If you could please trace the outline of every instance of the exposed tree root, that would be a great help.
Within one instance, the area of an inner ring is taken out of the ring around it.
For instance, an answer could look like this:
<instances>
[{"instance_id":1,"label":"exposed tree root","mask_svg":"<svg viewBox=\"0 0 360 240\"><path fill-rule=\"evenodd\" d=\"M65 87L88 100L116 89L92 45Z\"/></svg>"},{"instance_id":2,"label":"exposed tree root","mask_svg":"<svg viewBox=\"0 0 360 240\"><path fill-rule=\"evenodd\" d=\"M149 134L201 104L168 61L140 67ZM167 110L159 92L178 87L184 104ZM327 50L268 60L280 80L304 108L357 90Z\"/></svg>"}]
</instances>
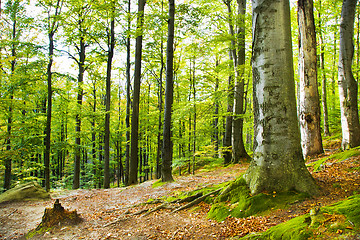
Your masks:
<instances>
[{"instance_id":1,"label":"exposed tree root","mask_svg":"<svg viewBox=\"0 0 360 240\"><path fill-rule=\"evenodd\" d=\"M205 200L207 197L212 196L219 194L224 188L220 188L205 195L201 192L191 196L181 199L176 199L170 202L166 202L161 199L157 199L147 202L134 205L126 209L147 205L156 204L162 203L154 208L142 209L136 212L132 213L128 210L116 219L116 220L105 225L102 227L107 227L111 225L115 224L128 219L129 217L133 216L142 215L139 217L144 217L149 215L162 209L169 209L173 211L168 214L172 214L179 211L187 209ZM180 204L181 203L188 202L188 203L182 206L178 207L179 202Z\"/></svg>"},{"instance_id":2,"label":"exposed tree root","mask_svg":"<svg viewBox=\"0 0 360 240\"><path fill-rule=\"evenodd\" d=\"M189 203L178 208L171 212L171 214L177 212L191 207L199 203L204 200L208 197L212 195L216 195L217 194L222 190L224 189L222 188L220 188L216 190L205 195L199 197L195 199Z\"/></svg>"}]
</instances>

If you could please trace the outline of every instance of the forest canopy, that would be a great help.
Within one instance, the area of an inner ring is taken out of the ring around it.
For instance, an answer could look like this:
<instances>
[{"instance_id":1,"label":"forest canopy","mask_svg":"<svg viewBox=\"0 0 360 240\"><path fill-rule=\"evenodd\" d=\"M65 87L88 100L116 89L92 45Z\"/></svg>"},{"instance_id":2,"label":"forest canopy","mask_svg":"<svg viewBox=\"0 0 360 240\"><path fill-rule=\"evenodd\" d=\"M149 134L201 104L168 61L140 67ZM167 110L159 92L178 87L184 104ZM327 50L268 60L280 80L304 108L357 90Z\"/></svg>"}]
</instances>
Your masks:
<instances>
[{"instance_id":1,"label":"forest canopy","mask_svg":"<svg viewBox=\"0 0 360 240\"><path fill-rule=\"evenodd\" d=\"M224 0L214 1L202 0L174 2L174 17L168 11L171 1L155 0L124 1L80 0L8 0L1 3L0 40L0 178L2 191L8 189L19 183L34 181L41 183L47 190L55 188L106 188L144 181L165 176L161 171L162 164L173 174L193 173L201 165L217 162L225 164L247 161L254 156L254 112L254 85L252 59L257 50L252 48L254 32L251 2ZM312 58L316 71L314 86L318 93L317 103L319 107L318 123L320 137L344 135L340 107L346 104L338 88L344 81L338 68L341 46L342 41L341 20L343 0L314 0L313 5L315 53ZM290 1L292 55L294 72L292 84L295 88L297 111L301 114L301 59L300 36L298 18L298 2ZM354 57L346 67L352 74L355 85L351 88L356 97L350 101L358 107L358 88L360 53L360 19L358 6L354 5L354 32L347 40L354 43ZM169 104L165 89L172 89L171 116L170 125L165 124L166 105ZM164 161L164 147L170 150L170 162ZM356 144L343 142L344 149L360 145L360 138ZM166 143L164 126L168 126L170 131L165 134L170 140ZM172 50L174 59L167 61ZM172 33L170 22L174 24Z\"/></svg>"}]
</instances>

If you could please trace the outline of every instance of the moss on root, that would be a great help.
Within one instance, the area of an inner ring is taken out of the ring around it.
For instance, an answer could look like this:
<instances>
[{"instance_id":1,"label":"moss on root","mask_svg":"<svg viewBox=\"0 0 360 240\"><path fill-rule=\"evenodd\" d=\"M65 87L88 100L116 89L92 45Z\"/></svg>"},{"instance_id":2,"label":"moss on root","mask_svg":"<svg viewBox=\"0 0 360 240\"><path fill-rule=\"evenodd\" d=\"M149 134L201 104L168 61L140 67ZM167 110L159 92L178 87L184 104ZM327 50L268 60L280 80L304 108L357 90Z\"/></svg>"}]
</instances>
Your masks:
<instances>
[{"instance_id":1,"label":"moss on root","mask_svg":"<svg viewBox=\"0 0 360 240\"><path fill-rule=\"evenodd\" d=\"M345 160L351 157L359 156L360 154L360 147L356 147L345 151L336 153L332 155L329 157L325 157L318 160L308 165L313 167L313 171L316 172L321 171L325 162L332 159L337 159L337 162L340 162Z\"/></svg>"},{"instance_id":2,"label":"moss on root","mask_svg":"<svg viewBox=\"0 0 360 240\"><path fill-rule=\"evenodd\" d=\"M270 193L262 193L252 196L248 187L244 179L242 177L237 179L224 190L217 198L211 208L208 214L208 218L214 219L218 221L223 221L226 217L230 215L237 218L246 217L254 215L265 214L269 211L275 209L286 208L286 206L292 203L296 202L300 200L304 200L308 195L303 193L291 192L278 193L274 192Z\"/></svg>"},{"instance_id":3,"label":"moss on root","mask_svg":"<svg viewBox=\"0 0 360 240\"><path fill-rule=\"evenodd\" d=\"M250 234L240 239L282 239L287 240L318 239L358 239L360 228L360 194L349 197L348 199L339 202L332 205L323 207L314 213L310 212L310 213L292 219L288 221L273 227L263 233L256 233ZM319 232L319 228L322 228L321 232Z\"/></svg>"}]
</instances>

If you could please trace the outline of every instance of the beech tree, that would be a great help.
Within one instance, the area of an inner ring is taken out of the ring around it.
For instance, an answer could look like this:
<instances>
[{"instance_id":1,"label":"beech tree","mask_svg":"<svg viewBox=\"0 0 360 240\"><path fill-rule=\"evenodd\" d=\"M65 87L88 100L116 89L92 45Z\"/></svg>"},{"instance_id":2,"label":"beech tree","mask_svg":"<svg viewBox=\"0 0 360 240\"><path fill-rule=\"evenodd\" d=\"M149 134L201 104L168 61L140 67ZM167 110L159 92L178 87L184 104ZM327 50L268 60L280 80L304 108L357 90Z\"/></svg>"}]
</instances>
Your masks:
<instances>
[{"instance_id":1,"label":"beech tree","mask_svg":"<svg viewBox=\"0 0 360 240\"><path fill-rule=\"evenodd\" d=\"M128 183L129 185L138 183L137 177L138 175L138 159L139 125L139 112L140 94L141 72L142 49L143 31L144 11L146 0L139 0L138 3L137 29L137 33L135 51L135 68L134 73L133 96L133 108L131 120L131 151L129 169L129 176Z\"/></svg>"},{"instance_id":2,"label":"beech tree","mask_svg":"<svg viewBox=\"0 0 360 240\"><path fill-rule=\"evenodd\" d=\"M299 36L299 73L300 87L299 110L299 117L301 136L301 143L304 157L312 156L313 155L323 153L320 123L320 109L318 88L317 81L317 66L316 43L315 25L313 11L313 0L298 0L298 14Z\"/></svg>"},{"instance_id":3,"label":"beech tree","mask_svg":"<svg viewBox=\"0 0 360 240\"><path fill-rule=\"evenodd\" d=\"M59 16L61 12L61 9L63 2L62 0L57 0L53 1L44 1L40 3L43 7L47 13L46 26L49 41L48 52L48 58L49 60L47 68L47 86L48 90L47 95L47 108L46 112L47 116L46 123L45 136L44 143L45 141L44 164L45 186L46 191L50 191L50 162L51 140L51 129L52 107L52 97L53 93L52 86L52 70L54 51L54 36L58 29L59 25Z\"/></svg>"},{"instance_id":4,"label":"beech tree","mask_svg":"<svg viewBox=\"0 0 360 240\"><path fill-rule=\"evenodd\" d=\"M165 182L173 181L172 172L172 166L171 168L173 153L172 142L171 138L172 114L173 95L174 90L173 75L173 69L174 47L173 48L174 40L174 36L175 0L169 0L169 7L168 30L167 48L166 71L166 78L165 101L164 118L163 139L162 162L162 181Z\"/></svg>"},{"instance_id":5,"label":"beech tree","mask_svg":"<svg viewBox=\"0 0 360 240\"><path fill-rule=\"evenodd\" d=\"M343 0L340 28L340 48L339 53L338 76L338 82L340 102L342 135L342 148L346 149L358 146L360 145L360 129L358 107L358 84L353 75L352 68L352 64L354 52L353 36L354 34L354 22L357 0Z\"/></svg>"},{"instance_id":6,"label":"beech tree","mask_svg":"<svg viewBox=\"0 0 360 240\"><path fill-rule=\"evenodd\" d=\"M301 150L299 129L296 110L295 90L292 49L290 11L289 0L276 1L268 0L254 0L252 5L253 13L253 57L252 61L253 73L254 121L254 155L250 165L244 176L253 195L263 191L287 191L293 189L311 194L318 194L318 188L314 180L306 168Z\"/></svg>"}]
</instances>

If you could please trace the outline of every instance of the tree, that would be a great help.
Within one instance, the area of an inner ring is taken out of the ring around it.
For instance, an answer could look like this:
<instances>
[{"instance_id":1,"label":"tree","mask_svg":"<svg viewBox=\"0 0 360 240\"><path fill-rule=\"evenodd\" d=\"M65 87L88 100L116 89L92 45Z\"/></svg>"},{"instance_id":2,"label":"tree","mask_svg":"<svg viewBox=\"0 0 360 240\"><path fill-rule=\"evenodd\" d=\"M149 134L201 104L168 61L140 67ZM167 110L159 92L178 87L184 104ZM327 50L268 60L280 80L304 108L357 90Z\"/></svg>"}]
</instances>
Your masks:
<instances>
[{"instance_id":1,"label":"tree","mask_svg":"<svg viewBox=\"0 0 360 240\"><path fill-rule=\"evenodd\" d=\"M299 36L299 69L300 87L299 110L299 117L301 137L301 143L304 157L306 157L318 154L323 153L320 123L320 109L318 88L317 81L317 66L316 43L315 25L313 11L313 0L298 0L298 14Z\"/></svg>"},{"instance_id":2,"label":"tree","mask_svg":"<svg viewBox=\"0 0 360 240\"><path fill-rule=\"evenodd\" d=\"M53 93L52 86L52 70L54 51L54 36L59 26L59 20L58 18L61 12L62 0L57 0L53 1L45 1L40 3L46 10L48 16L46 21L48 22L46 27L49 41L48 54L48 58L49 60L47 68L47 85L48 89L47 96L47 111L46 109L47 116L46 123L45 136L44 143L45 141L44 163L45 187L46 191L50 191L50 162L51 140L51 128L52 106L52 97Z\"/></svg>"},{"instance_id":3,"label":"tree","mask_svg":"<svg viewBox=\"0 0 360 240\"><path fill-rule=\"evenodd\" d=\"M110 188L110 171L109 167L110 159L110 110L111 88L111 78L112 62L114 54L115 40L115 2L116 1L112 0L110 6L110 32L107 37L108 41L107 46L108 44L108 49L106 77L106 88L105 109L106 113L105 114L105 126L104 147L104 188Z\"/></svg>"},{"instance_id":4,"label":"tree","mask_svg":"<svg viewBox=\"0 0 360 240\"><path fill-rule=\"evenodd\" d=\"M129 180L129 173L130 151L130 120L131 100L131 95L130 91L131 87L131 78L130 73L131 67L130 58L131 46L130 37L131 19L130 15L131 7L131 0L128 0L127 24L126 51L126 115L125 119L126 129L126 135L125 166L125 184L128 184Z\"/></svg>"},{"instance_id":5,"label":"tree","mask_svg":"<svg viewBox=\"0 0 360 240\"><path fill-rule=\"evenodd\" d=\"M342 135L342 148L346 149L358 146L360 145L360 128L358 110L358 103L357 99L358 93L358 84L353 75L352 70L352 63L354 52L353 38L354 32L354 23L357 0L343 0L340 28L340 47L339 54L338 77L338 82L340 102Z\"/></svg>"},{"instance_id":6,"label":"tree","mask_svg":"<svg viewBox=\"0 0 360 240\"><path fill-rule=\"evenodd\" d=\"M236 46L233 46L233 56L235 72L235 78L234 101L234 115L232 125L232 135L233 162L240 162L241 159L251 159L247 153L244 145L243 136L243 126L244 118L243 120L244 108L244 102L245 74L245 20L246 0L237 0L238 8L238 13L239 21L236 36L232 36L236 38Z\"/></svg>"},{"instance_id":7,"label":"tree","mask_svg":"<svg viewBox=\"0 0 360 240\"><path fill-rule=\"evenodd\" d=\"M80 185L81 148L81 128L82 122L81 116L84 92L83 88L85 72L88 66L86 63L86 49L89 45L90 40L88 36L89 29L91 25L90 21L93 19L89 16L92 10L90 4L83 0L68 1L68 10L65 17L66 21L66 29L67 41L74 46L78 58L69 53L70 57L75 61L78 67L77 85L77 95L76 106L77 110L75 116L75 143L74 164L73 185L73 189L78 189Z\"/></svg>"},{"instance_id":8,"label":"tree","mask_svg":"<svg viewBox=\"0 0 360 240\"><path fill-rule=\"evenodd\" d=\"M131 122L131 152L129 168L129 178L128 183L129 185L138 183L137 177L138 167L138 155L139 117L140 90L141 76L141 71L142 49L143 31L144 9L146 1L144 0L139 0L138 3L137 29L137 33L135 51L135 68L134 73L133 96L133 108Z\"/></svg>"},{"instance_id":9,"label":"tree","mask_svg":"<svg viewBox=\"0 0 360 240\"><path fill-rule=\"evenodd\" d=\"M254 157L244 176L253 195L263 191L282 191L295 190L312 194L318 194L318 188L314 180L306 168L302 154L300 142L300 136L297 118L296 107L291 34L290 9L288 0L274 1L253 0L253 55L252 64L253 68L254 122Z\"/></svg>"},{"instance_id":10,"label":"tree","mask_svg":"<svg viewBox=\"0 0 360 240\"><path fill-rule=\"evenodd\" d=\"M173 100L174 84L173 78L173 74L174 42L175 4L175 0L169 0L169 7L168 30L167 48L166 71L166 82L165 97L164 118L163 139L162 162L162 181L165 182L173 181L171 163L172 165L172 159L173 153L171 135L171 121Z\"/></svg>"}]
</instances>

